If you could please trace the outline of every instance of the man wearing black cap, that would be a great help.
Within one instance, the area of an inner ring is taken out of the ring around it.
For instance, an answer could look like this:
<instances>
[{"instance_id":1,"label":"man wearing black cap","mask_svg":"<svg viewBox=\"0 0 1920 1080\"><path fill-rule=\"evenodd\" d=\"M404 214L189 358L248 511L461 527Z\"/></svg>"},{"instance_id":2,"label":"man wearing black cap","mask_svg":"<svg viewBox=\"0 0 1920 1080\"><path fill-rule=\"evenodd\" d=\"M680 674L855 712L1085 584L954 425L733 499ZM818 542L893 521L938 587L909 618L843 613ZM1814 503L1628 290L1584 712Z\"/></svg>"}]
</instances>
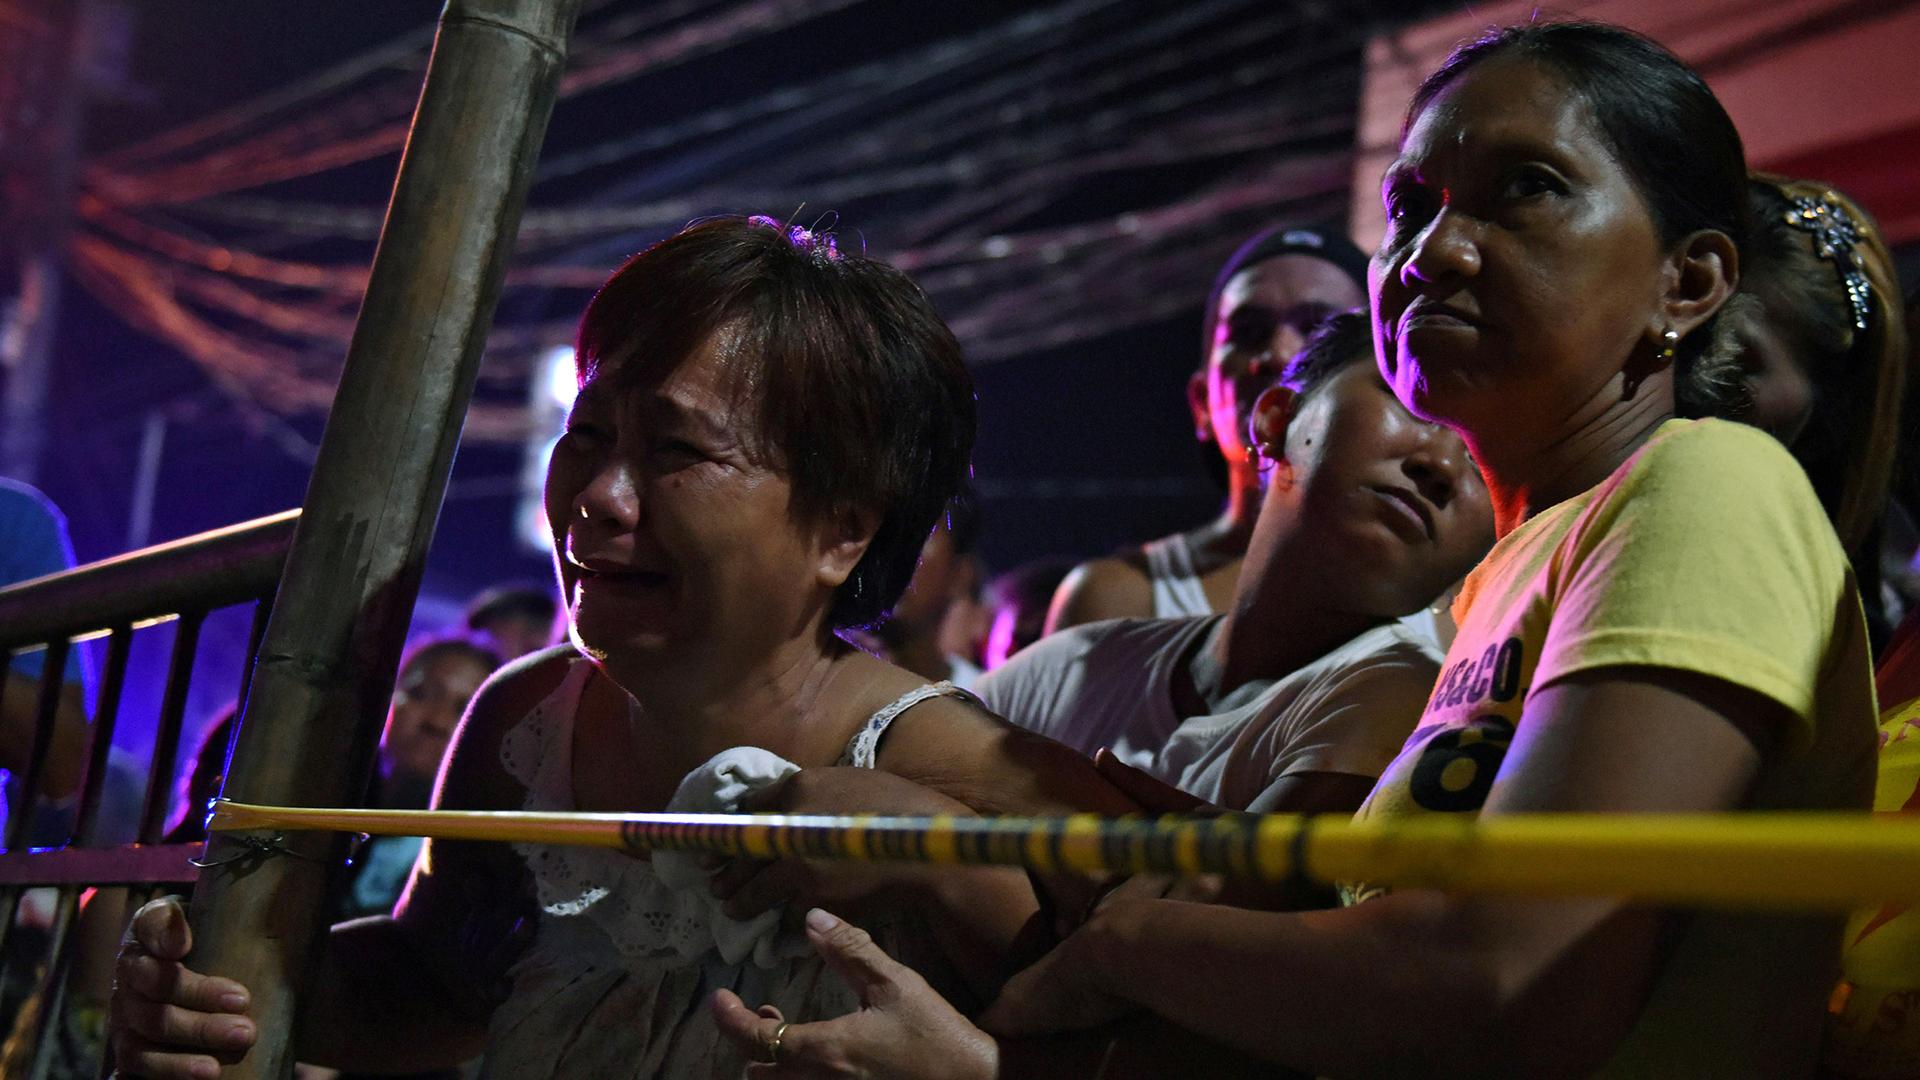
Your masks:
<instances>
[{"instance_id":1,"label":"man wearing black cap","mask_svg":"<svg viewBox=\"0 0 1920 1080\"><path fill-rule=\"evenodd\" d=\"M1235 250L1215 279L1204 313L1202 365L1188 381L1188 401L1199 441L1215 448L1206 454L1209 466L1228 493L1223 511L1211 522L1075 568L1057 591L1048 619L1047 631L1110 618L1203 615L1222 609L1232 596L1261 501L1262 475L1257 457L1249 451L1246 425L1254 401L1282 370L1316 324L1328 314L1365 305L1367 257L1340 232L1324 226L1278 226L1259 232Z\"/></svg>"}]
</instances>

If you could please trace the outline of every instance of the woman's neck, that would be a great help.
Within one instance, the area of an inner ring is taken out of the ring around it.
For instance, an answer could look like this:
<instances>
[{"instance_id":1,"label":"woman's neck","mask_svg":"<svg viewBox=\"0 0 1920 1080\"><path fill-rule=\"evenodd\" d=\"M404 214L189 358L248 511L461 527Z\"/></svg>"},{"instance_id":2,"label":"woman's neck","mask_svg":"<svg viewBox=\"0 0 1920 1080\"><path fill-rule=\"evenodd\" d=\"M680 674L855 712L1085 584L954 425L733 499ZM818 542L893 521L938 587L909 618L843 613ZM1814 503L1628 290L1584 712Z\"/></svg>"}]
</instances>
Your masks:
<instances>
[{"instance_id":1,"label":"woman's neck","mask_svg":"<svg viewBox=\"0 0 1920 1080\"><path fill-rule=\"evenodd\" d=\"M1486 437L1468 436L1468 442L1485 479L1494 512L1496 536L1505 537L1537 513L1597 486L1639 449L1674 412L1671 394L1645 393L1606 408L1597 415L1543 436L1505 441L1511 430L1495 430Z\"/></svg>"},{"instance_id":2,"label":"woman's neck","mask_svg":"<svg viewBox=\"0 0 1920 1080\"><path fill-rule=\"evenodd\" d=\"M831 704L844 695L830 693L852 659L864 655L823 631L819 640L788 641L761 662L723 672L697 672L694 664L678 664L654 677L633 678L627 689L639 706L634 732L636 740L678 775L684 775L720 752L740 745L761 747L804 766L833 760L848 733L839 731L841 715Z\"/></svg>"}]
</instances>

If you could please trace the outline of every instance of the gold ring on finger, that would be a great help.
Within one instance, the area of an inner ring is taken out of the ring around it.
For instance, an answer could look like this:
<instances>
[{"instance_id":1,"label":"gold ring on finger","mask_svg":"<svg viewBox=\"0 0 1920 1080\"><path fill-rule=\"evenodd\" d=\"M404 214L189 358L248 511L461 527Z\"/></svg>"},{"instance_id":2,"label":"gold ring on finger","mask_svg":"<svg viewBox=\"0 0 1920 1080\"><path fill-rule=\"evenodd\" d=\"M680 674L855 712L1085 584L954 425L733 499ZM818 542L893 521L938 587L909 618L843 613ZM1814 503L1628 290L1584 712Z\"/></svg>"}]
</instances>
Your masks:
<instances>
[{"instance_id":1,"label":"gold ring on finger","mask_svg":"<svg viewBox=\"0 0 1920 1080\"><path fill-rule=\"evenodd\" d=\"M766 1062L774 1064L779 1063L783 1036L791 1022L783 1020L774 1030L765 1047L766 1057Z\"/></svg>"}]
</instances>

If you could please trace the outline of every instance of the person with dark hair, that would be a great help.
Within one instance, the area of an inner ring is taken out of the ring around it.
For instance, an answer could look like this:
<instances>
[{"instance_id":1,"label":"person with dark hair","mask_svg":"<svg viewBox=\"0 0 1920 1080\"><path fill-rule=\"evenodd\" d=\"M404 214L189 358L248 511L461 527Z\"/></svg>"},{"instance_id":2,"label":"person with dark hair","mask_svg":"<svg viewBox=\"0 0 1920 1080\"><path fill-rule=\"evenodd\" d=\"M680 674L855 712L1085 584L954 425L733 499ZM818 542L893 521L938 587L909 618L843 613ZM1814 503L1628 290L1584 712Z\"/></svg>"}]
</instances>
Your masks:
<instances>
[{"instance_id":1,"label":"person with dark hair","mask_svg":"<svg viewBox=\"0 0 1920 1080\"><path fill-rule=\"evenodd\" d=\"M1804 468L1854 565L1874 641L1881 642L1891 630L1880 591L1882 523L1900 445L1909 343L1893 258L1871 215L1842 193L1818 183L1756 173L1750 186L1753 229L1739 295L1730 307L1730 320L1740 347L1745 402L1732 414L1779 437Z\"/></svg>"},{"instance_id":2,"label":"person with dark hair","mask_svg":"<svg viewBox=\"0 0 1920 1080\"><path fill-rule=\"evenodd\" d=\"M401 662L367 804L388 809L419 809L427 806L443 754L471 698L485 679L503 663L498 654L461 635L428 638L411 646ZM349 879L338 899L334 917L344 919L391 913L424 842L417 837L379 836L365 839L357 846ZM187 774L182 779L166 844L190 843L206 840L205 817L222 786L238 703L223 708L205 726ZM125 920L123 890L109 899L103 889L92 902L108 901L103 912L88 911L82 922L83 932L96 917L117 929ZM450 1080L463 1074L452 1068L409 1073L406 1080ZM344 1073L302 1065L298 1075L352 1078L373 1073ZM97 997L105 999L104 984Z\"/></svg>"},{"instance_id":3,"label":"person with dark hair","mask_svg":"<svg viewBox=\"0 0 1920 1080\"><path fill-rule=\"evenodd\" d=\"M428 638L411 647L401 661L390 709L379 746L369 805L392 809L426 808L445 751L463 714L478 688L503 662L499 655L466 637L446 636ZM165 843L195 843L206 839L205 816L222 787L238 704L225 706L206 725L178 793ZM376 837L363 845L342 911L349 917L392 910L407 873L421 845L417 837Z\"/></svg>"},{"instance_id":4,"label":"person with dark hair","mask_svg":"<svg viewBox=\"0 0 1920 1080\"><path fill-rule=\"evenodd\" d=\"M1713 322L1737 286L1747 213L1747 177L1740 137L1704 81L1658 45L1618 27L1539 22L1500 30L1461 48L1417 91L1381 191L1389 224L1369 275L1378 362L1408 411L1458 431L1487 478L1499 540L1455 603L1458 634L1419 724L1358 813L1362 821L1421 814L1867 810L1873 786L1874 699L1864 622L1846 556L1805 476L1779 442L1745 424L1676 418L1678 391L1721 387ZM1095 1028L1140 1009L1311 1075L1813 1076L1839 949L1840 919L1824 915L1668 911L1615 896L1555 900L1390 889L1350 881L1338 911L1272 912L1125 895L1105 904L1042 961L1010 980L975 1028L855 929L823 911L809 915L816 946L856 980L870 1005L855 1018L783 1028L782 1061L872 1077L914 1074L912 1062L941 1061L945 1077L1060 1075L1022 1066L1040 1034ZM738 1041L764 1039L777 1021L717 994L714 1011Z\"/></svg>"},{"instance_id":5,"label":"person with dark hair","mask_svg":"<svg viewBox=\"0 0 1920 1080\"><path fill-rule=\"evenodd\" d=\"M76 563L64 516L38 488L0 477L0 585L9 585L70 569ZM0 831L26 797L20 782L32 756L40 681L43 675L45 652L27 649L7 658L7 677L0 689L0 787L4 787L4 799L0 799ZM39 795L63 800L78 789L85 766L90 728L87 706L91 677L82 648L69 649L60 678L55 720L49 746L42 751L43 765ZM42 822L35 821L33 844L55 844L64 839L41 828ZM48 827L56 834L59 830L57 814Z\"/></svg>"},{"instance_id":6,"label":"person with dark hair","mask_svg":"<svg viewBox=\"0 0 1920 1080\"><path fill-rule=\"evenodd\" d=\"M1253 404L1321 318L1364 302L1366 257L1342 233L1325 226L1280 226L1258 232L1235 251L1217 275L1204 307L1201 367L1188 379L1188 406L1210 470L1227 490L1227 502L1220 515L1211 522L1075 568L1057 591L1046 632L1114 617L1171 617L1209 614L1224 609L1231 598L1261 505L1261 474L1246 433Z\"/></svg>"},{"instance_id":7,"label":"person with dark hair","mask_svg":"<svg viewBox=\"0 0 1920 1080\"><path fill-rule=\"evenodd\" d=\"M1439 672L1441 652L1400 620L1422 609L1484 555L1492 540L1492 516L1485 488L1458 435L1414 417L1396 401L1374 362L1370 320L1358 311L1328 318L1252 407L1248 437L1270 478L1235 595L1226 615L1108 620L1051 634L981 682L981 697L998 713L1089 755L1104 747L1119 760L1215 805L1237 810L1353 812L1412 730Z\"/></svg>"},{"instance_id":8,"label":"person with dark hair","mask_svg":"<svg viewBox=\"0 0 1920 1080\"><path fill-rule=\"evenodd\" d=\"M990 672L1042 637L1052 596L1075 563L1067 558L1049 558L1023 564L992 578L985 589L985 604L988 614L986 632L980 650L983 668Z\"/></svg>"},{"instance_id":9,"label":"person with dark hair","mask_svg":"<svg viewBox=\"0 0 1920 1080\"><path fill-rule=\"evenodd\" d=\"M839 252L832 237L765 219L718 218L692 226L632 257L587 306L578 334L579 393L549 468L546 503L572 643L513 661L481 687L446 752L433 802L437 808L558 811L1049 812L1133 809L1081 756L991 717L968 694L881 662L836 635L881 620L906 588L925 540L967 473L975 400L958 344L919 288L891 266ZM395 913L336 926L305 1006L298 1059L332 1067L396 1071L453 1065L484 1051L489 1074L519 1078L737 1076L747 1056L723 1040L700 999L722 985L801 1018L832 1018L859 1002L769 909L793 895L830 896L888 913L885 937L957 996L990 997L1039 901L1023 873L993 867L947 875L906 868L819 875L806 862L734 862L715 873L690 856L636 859L612 850L428 841ZM118 1065L128 1073L181 1078L253 1043L244 987L182 967L191 940L180 904L156 901L137 916L121 964L114 1025Z\"/></svg>"},{"instance_id":10,"label":"person with dark hair","mask_svg":"<svg viewBox=\"0 0 1920 1080\"><path fill-rule=\"evenodd\" d=\"M429 638L412 646L400 664L388 717L380 740L369 805L391 809L422 809L430 805L433 786L449 744L471 700L488 677L505 662L499 654L461 635ZM424 842L414 837L375 837L362 844L355 858L355 870L340 911L340 917L349 918L392 912Z\"/></svg>"},{"instance_id":11,"label":"person with dark hair","mask_svg":"<svg viewBox=\"0 0 1920 1080\"><path fill-rule=\"evenodd\" d=\"M559 607L551 586L517 584L489 588L478 595L467 607L463 620L468 633L480 639L506 661L555 644L563 630L559 617Z\"/></svg>"},{"instance_id":12,"label":"person with dark hair","mask_svg":"<svg viewBox=\"0 0 1920 1080\"><path fill-rule=\"evenodd\" d=\"M179 780L163 843L182 844L205 841L207 835L206 820L211 806L221 791L239 704L236 700L223 706L210 717L202 729L189 759L191 763Z\"/></svg>"},{"instance_id":13,"label":"person with dark hair","mask_svg":"<svg viewBox=\"0 0 1920 1080\"><path fill-rule=\"evenodd\" d=\"M973 656L956 647L970 635L954 632L955 620L965 620L976 606L980 569L974 550L979 532L977 505L972 495L964 491L954 499L923 545L917 566L901 598L885 618L867 630L849 636L851 640L896 665L930 680L949 682L971 692L983 671Z\"/></svg>"}]
</instances>

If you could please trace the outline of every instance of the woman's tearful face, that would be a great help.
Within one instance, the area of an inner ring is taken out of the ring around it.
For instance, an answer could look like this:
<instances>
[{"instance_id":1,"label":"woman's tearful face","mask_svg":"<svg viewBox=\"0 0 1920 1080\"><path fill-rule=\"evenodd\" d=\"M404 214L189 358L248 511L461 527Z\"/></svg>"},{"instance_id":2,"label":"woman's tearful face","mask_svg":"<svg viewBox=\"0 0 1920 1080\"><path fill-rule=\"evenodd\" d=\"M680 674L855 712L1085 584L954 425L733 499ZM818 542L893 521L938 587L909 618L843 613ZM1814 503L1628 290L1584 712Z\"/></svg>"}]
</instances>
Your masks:
<instances>
[{"instance_id":1,"label":"woman's tearful face","mask_svg":"<svg viewBox=\"0 0 1920 1080\"><path fill-rule=\"evenodd\" d=\"M623 383L619 361L601 364L582 388L549 464L546 503L574 641L585 653L612 666L705 655L700 646L749 646L793 635L832 588L818 580L817 536L792 514L790 484L755 428L756 409L730 373L727 334L718 334L654 384Z\"/></svg>"}]
</instances>

